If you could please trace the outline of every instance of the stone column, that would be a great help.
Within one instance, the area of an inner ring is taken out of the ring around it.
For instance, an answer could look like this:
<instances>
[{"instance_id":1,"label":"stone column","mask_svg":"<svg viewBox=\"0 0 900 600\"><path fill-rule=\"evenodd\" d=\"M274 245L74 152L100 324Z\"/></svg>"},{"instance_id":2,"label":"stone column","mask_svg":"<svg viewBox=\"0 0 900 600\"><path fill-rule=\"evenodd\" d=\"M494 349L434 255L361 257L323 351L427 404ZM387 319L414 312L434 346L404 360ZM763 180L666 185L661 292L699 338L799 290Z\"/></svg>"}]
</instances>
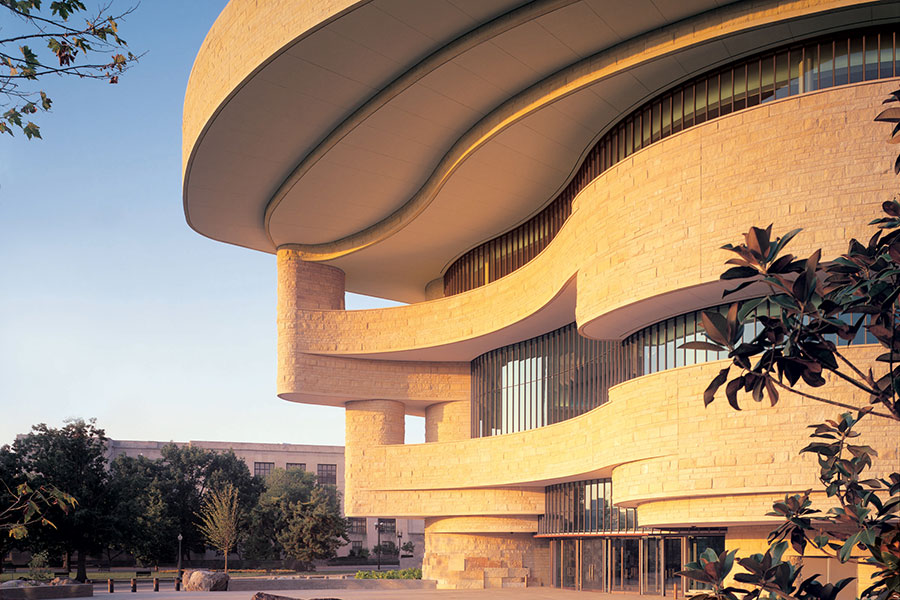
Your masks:
<instances>
[{"instance_id":1,"label":"stone column","mask_svg":"<svg viewBox=\"0 0 900 600\"><path fill-rule=\"evenodd\" d=\"M425 409L425 442L431 442L455 441L471 439L471 406L469 401L455 401L432 404Z\"/></svg>"},{"instance_id":2,"label":"stone column","mask_svg":"<svg viewBox=\"0 0 900 600\"><path fill-rule=\"evenodd\" d=\"M403 444L405 435L405 408L403 403L391 400L348 401L345 406L345 513L349 516L375 516L366 504L364 491L359 489L359 481L372 480L371 470L385 467L367 460L367 449L373 446L396 444ZM366 471L370 472L368 477L363 476Z\"/></svg>"},{"instance_id":3,"label":"stone column","mask_svg":"<svg viewBox=\"0 0 900 600\"><path fill-rule=\"evenodd\" d=\"M305 350L302 322L314 316L303 311L344 310L345 275L341 269L320 263L303 261L296 249L289 245L280 247L277 252L277 393L295 392L298 388L298 359Z\"/></svg>"},{"instance_id":4,"label":"stone column","mask_svg":"<svg viewBox=\"0 0 900 600\"><path fill-rule=\"evenodd\" d=\"M321 263L304 261L297 250L290 245L278 247L277 254L278 286L278 321L291 316L292 311L299 309L320 310L344 310L345 274L341 269Z\"/></svg>"}]
</instances>

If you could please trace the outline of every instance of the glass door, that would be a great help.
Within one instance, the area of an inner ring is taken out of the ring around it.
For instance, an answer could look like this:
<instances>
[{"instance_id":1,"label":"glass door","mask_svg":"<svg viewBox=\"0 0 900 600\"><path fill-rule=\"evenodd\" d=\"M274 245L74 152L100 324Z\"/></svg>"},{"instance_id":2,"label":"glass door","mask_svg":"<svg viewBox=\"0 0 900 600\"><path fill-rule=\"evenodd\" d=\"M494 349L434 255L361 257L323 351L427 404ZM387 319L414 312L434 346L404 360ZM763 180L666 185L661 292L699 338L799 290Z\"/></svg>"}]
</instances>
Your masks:
<instances>
[{"instance_id":1,"label":"glass door","mask_svg":"<svg viewBox=\"0 0 900 600\"><path fill-rule=\"evenodd\" d=\"M702 553L709 548L713 549L718 556L724 549L725 536L693 536L688 538L689 553L690 561L697 561ZM712 586L691 580L686 580L689 590L709 590Z\"/></svg>"},{"instance_id":2,"label":"glass door","mask_svg":"<svg viewBox=\"0 0 900 600\"><path fill-rule=\"evenodd\" d=\"M675 574L682 570L684 563L682 552L682 538L665 538L663 541L663 572L664 588L663 592L666 596L672 594L676 585L681 592L682 582L682 578Z\"/></svg>"},{"instance_id":3,"label":"glass door","mask_svg":"<svg viewBox=\"0 0 900 600\"><path fill-rule=\"evenodd\" d=\"M619 538L611 540L611 575L612 591L639 592L639 568L640 564L639 549L639 539L631 538Z\"/></svg>"},{"instance_id":4,"label":"glass door","mask_svg":"<svg viewBox=\"0 0 900 600\"><path fill-rule=\"evenodd\" d=\"M572 540L561 540L560 542L562 547L561 568L561 587L568 588L576 588L577 544L577 540Z\"/></svg>"},{"instance_id":5,"label":"glass door","mask_svg":"<svg viewBox=\"0 0 900 600\"><path fill-rule=\"evenodd\" d=\"M587 590L606 591L606 571L607 563L606 540L601 538L585 538L582 543L583 554L582 559L582 589Z\"/></svg>"},{"instance_id":6,"label":"glass door","mask_svg":"<svg viewBox=\"0 0 900 600\"><path fill-rule=\"evenodd\" d=\"M642 593L646 595L661 595L663 592L662 588L661 559L662 546L660 538L654 537L650 537L640 540L643 545L642 570L642 580L643 586Z\"/></svg>"}]
</instances>

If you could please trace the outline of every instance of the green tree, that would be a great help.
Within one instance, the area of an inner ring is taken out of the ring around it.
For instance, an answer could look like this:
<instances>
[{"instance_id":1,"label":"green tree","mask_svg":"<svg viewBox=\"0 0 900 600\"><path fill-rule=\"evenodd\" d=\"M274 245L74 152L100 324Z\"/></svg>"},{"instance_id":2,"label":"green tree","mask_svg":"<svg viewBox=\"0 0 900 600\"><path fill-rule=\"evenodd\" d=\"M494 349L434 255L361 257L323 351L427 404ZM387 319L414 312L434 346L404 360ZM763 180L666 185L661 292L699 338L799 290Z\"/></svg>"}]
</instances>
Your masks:
<instances>
[{"instance_id":1,"label":"green tree","mask_svg":"<svg viewBox=\"0 0 900 600\"><path fill-rule=\"evenodd\" d=\"M17 541L21 543L27 536L29 528L38 525L55 527L52 520L60 513L64 514L76 504L71 496L52 486L41 486L34 489L29 482L17 454L11 451L10 446L0 446L0 558L12 549Z\"/></svg>"},{"instance_id":2,"label":"green tree","mask_svg":"<svg viewBox=\"0 0 900 600\"><path fill-rule=\"evenodd\" d=\"M862 598L897 600L900 593L900 472L876 479L865 475L878 451L859 442L855 427L862 418L900 421L900 203L894 200L882 203L885 216L871 221L879 229L865 244L851 239L847 253L830 262L821 262L821 250L799 259L782 251L799 230L774 239L770 228L751 228L742 244L723 247L736 255L720 279L742 282L725 295L759 282L769 291L762 299L733 304L726 315L705 311L701 317L708 341L685 344L685 348L727 351L733 363L720 371L703 396L708 406L723 385L728 404L740 411L739 394L748 394L758 403L767 397L774 406L782 393L794 393L808 399L852 410L835 419L812 425L812 442L801 451L817 456L823 490L834 506L824 513L813 508L809 492L789 496L774 505L770 515L783 517L786 521L769 535L770 548L764 553L738 559L735 551L707 552L680 574L712 586L707 598L734 600L739 594L750 600L765 594L785 600L832 600L852 579L822 584L815 575L801 578L802 569L781 558L789 545L802 557L809 546L842 562L858 560L852 554L864 553L866 563L876 568L875 582L860 593ZM864 330L883 347L874 366L856 364L837 342L853 340ZM839 402L827 396L825 371L859 390L858 403ZM751 340L745 342L744 327L753 320L753 311L765 299L776 309L756 318L762 330ZM733 578L750 589L733 588L726 584L735 562L746 570ZM811 391L796 388L802 381Z\"/></svg>"},{"instance_id":3,"label":"green tree","mask_svg":"<svg viewBox=\"0 0 900 600\"><path fill-rule=\"evenodd\" d=\"M287 471L276 469L265 480L265 490L252 510L248 537L245 547L246 555L259 559L275 559L287 556L305 562L333 556L338 548L347 540L347 522L341 516L338 492L334 486L318 484L313 474L294 469Z\"/></svg>"},{"instance_id":4,"label":"green tree","mask_svg":"<svg viewBox=\"0 0 900 600\"><path fill-rule=\"evenodd\" d=\"M134 9L129 9L118 15L108 13L109 5L102 5L93 12L89 12L82 0L53 0L47 8L41 0L0 0L0 13L4 14L0 43L0 131L12 135L15 128L21 130L28 139L41 137L39 126L30 120L28 116L51 109L52 99L35 83L48 75L66 76L102 80L113 84L139 58L126 50L127 44L118 34L118 23Z\"/></svg>"},{"instance_id":5,"label":"green tree","mask_svg":"<svg viewBox=\"0 0 900 600\"><path fill-rule=\"evenodd\" d=\"M86 581L86 554L100 552L115 535L110 517L112 499L109 492L106 452L107 439L103 430L96 427L94 420L86 421L79 419L66 421L64 428L57 429L41 424L33 426L32 432L16 440L13 447L33 489L47 489L51 487L68 492L77 502L71 510L54 520L56 528L42 528L29 531L33 548L66 553L73 551L78 552L76 580Z\"/></svg>"},{"instance_id":6,"label":"green tree","mask_svg":"<svg viewBox=\"0 0 900 600\"><path fill-rule=\"evenodd\" d=\"M240 506L251 507L255 505L264 486L260 479L251 475L246 464L231 451L219 452L188 446L169 444L162 448L162 465L172 479L171 490L165 497L179 531L184 536L183 551L202 552L205 548L204 537L197 524L195 515L200 512L204 498L209 490L219 488L229 483L237 489ZM249 509L245 508L241 518L247 518Z\"/></svg>"},{"instance_id":7,"label":"green tree","mask_svg":"<svg viewBox=\"0 0 900 600\"><path fill-rule=\"evenodd\" d=\"M228 573L228 556L231 550L236 547L240 532L240 509L237 490L232 484L226 483L223 487L209 491L204 499L200 512L196 515L199 519L199 529L211 546L223 553L225 560L224 571Z\"/></svg>"},{"instance_id":8,"label":"green tree","mask_svg":"<svg viewBox=\"0 0 900 600\"><path fill-rule=\"evenodd\" d=\"M341 516L339 495L335 487L330 485L322 486L317 485L313 489L308 502L297 502L292 505L285 528L277 532L277 539L286 555L300 561L308 563L318 559L325 559L334 557L338 548L348 542L347 521Z\"/></svg>"},{"instance_id":9,"label":"green tree","mask_svg":"<svg viewBox=\"0 0 900 600\"><path fill-rule=\"evenodd\" d=\"M121 455L110 464L110 486L115 502L112 518L119 536L119 543L122 549L132 554L139 563L146 565L173 561L176 557L176 540L179 533L177 519L173 512L170 500L173 495L174 483L172 475L161 460L151 460L145 457L130 457Z\"/></svg>"}]
</instances>

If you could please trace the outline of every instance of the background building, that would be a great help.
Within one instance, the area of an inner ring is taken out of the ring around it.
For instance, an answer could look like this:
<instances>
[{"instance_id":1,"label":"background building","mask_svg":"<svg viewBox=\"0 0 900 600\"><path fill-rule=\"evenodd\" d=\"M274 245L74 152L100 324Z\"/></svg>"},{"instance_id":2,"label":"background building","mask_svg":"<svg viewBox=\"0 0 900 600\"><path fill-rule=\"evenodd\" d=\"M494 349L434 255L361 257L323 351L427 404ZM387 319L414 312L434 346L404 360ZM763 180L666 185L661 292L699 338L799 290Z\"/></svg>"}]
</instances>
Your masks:
<instances>
[{"instance_id":1,"label":"background building","mask_svg":"<svg viewBox=\"0 0 900 600\"><path fill-rule=\"evenodd\" d=\"M233 451L235 455L246 463L252 475L265 477L275 469L300 469L316 474L319 483L335 485L343 496L344 492L344 448L340 446L289 444L222 442L201 441L175 442L120 440L108 440L108 452L110 461L121 455L134 457L143 456L152 460L163 458L160 449L171 442L179 446L190 446L220 452ZM338 549L338 556L346 556L354 549L372 549L379 541L376 525L380 519L383 524L381 541L413 542L415 549L413 554L420 562L424 547L424 524L422 520L369 517L371 518L350 518L349 543Z\"/></svg>"},{"instance_id":2,"label":"background building","mask_svg":"<svg viewBox=\"0 0 900 600\"><path fill-rule=\"evenodd\" d=\"M725 357L678 347L701 336L697 314L721 302L722 247L753 225L805 230L791 245L797 256L822 247L825 259L841 253L848 237L869 237L866 226L895 188L886 128L872 122L884 97L898 86L898 3L851 0L721 2L714 0L557 0L470 2L459 0L335 0L299 10L294 2L232 0L211 30L194 64L184 109L184 207L188 224L207 237L276 255L278 270L278 395L285 400L346 408L346 514L425 518L425 576L448 588L533 584L664 594L677 581L674 570L707 547L737 546L744 554L765 548L771 501L817 485L814 461L798 457L805 425L836 415L819 404L785 397L775 411L754 405L736 413L722 402L703 408L702 393ZM882 452L874 469L897 469L897 426L870 422L863 433ZM346 290L408 302L408 307L344 312ZM426 416L426 444L403 444L406 414ZM879 350L862 336L846 352L866 364ZM829 395L854 400L853 390L830 381ZM848 566L821 564L832 579Z\"/></svg>"}]
</instances>

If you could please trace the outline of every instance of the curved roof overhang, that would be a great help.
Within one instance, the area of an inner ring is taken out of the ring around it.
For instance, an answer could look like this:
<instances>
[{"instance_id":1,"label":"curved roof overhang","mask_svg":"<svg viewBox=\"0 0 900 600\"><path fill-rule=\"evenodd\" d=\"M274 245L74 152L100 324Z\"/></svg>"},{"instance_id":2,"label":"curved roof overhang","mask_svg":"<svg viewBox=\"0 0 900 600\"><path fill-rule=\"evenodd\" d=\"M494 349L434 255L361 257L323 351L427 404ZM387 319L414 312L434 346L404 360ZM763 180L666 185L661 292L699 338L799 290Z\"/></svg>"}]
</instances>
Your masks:
<instances>
[{"instance_id":1,"label":"curved roof overhang","mask_svg":"<svg viewBox=\"0 0 900 600\"><path fill-rule=\"evenodd\" d=\"M193 229L211 238L267 252L285 244L299 244L309 260L326 261L347 273L347 290L411 302L423 299L425 285L468 249L524 221L548 203L568 181L595 140L622 115L659 92L698 73L756 51L819 33L898 18L897 3L826 0L819 3L775 1L730 4L717 0L638 0L626 3L597 0L499 0L489 3L464 3L457 0L381 0L316 3L316 12L300 12L290 3L259 7L247 0L232 0L214 25L195 62L186 97L184 131L184 202L186 218Z\"/></svg>"}]
</instances>

